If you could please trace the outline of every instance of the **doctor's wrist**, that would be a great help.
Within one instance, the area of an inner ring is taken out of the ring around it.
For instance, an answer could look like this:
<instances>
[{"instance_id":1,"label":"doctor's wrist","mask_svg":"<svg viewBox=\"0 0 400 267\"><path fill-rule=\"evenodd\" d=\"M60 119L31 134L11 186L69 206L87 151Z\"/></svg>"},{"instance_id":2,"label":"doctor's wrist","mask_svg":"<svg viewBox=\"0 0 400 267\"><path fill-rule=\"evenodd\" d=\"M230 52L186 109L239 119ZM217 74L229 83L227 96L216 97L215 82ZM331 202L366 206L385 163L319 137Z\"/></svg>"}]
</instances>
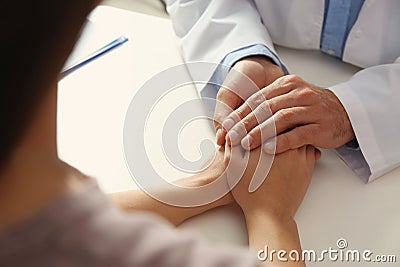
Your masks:
<instances>
[{"instance_id":1,"label":"doctor's wrist","mask_svg":"<svg viewBox=\"0 0 400 267\"><path fill-rule=\"evenodd\" d=\"M252 56L246 57L236 62L233 68L243 73L249 77L260 89L274 82L277 78L282 77L284 73L281 67L277 65L267 56L258 55L256 56Z\"/></svg>"}]
</instances>

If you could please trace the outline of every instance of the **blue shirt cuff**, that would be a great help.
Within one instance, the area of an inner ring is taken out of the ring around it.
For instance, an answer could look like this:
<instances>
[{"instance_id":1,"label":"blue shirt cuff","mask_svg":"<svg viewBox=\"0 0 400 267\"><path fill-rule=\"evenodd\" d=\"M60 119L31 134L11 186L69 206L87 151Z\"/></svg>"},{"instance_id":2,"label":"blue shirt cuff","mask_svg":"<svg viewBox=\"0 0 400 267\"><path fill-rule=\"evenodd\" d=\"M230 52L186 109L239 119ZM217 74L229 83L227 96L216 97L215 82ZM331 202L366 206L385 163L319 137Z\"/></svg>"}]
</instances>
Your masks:
<instances>
[{"instance_id":1,"label":"blue shirt cuff","mask_svg":"<svg viewBox=\"0 0 400 267\"><path fill-rule=\"evenodd\" d=\"M241 48L228 54L222 61L221 64L226 66L231 67L238 61L246 57L259 55L268 57L274 63L280 67L281 67L286 76L288 72L286 68L280 60L277 55L264 45L256 44L257 45L253 45Z\"/></svg>"},{"instance_id":2,"label":"blue shirt cuff","mask_svg":"<svg viewBox=\"0 0 400 267\"><path fill-rule=\"evenodd\" d=\"M230 53L223 59L211 78L210 83L214 90L218 91L220 86L225 79L231 67L238 61L246 57L253 56L266 56L274 63L282 69L285 75L289 74L287 69L276 54L264 45L257 44L241 48Z\"/></svg>"}]
</instances>

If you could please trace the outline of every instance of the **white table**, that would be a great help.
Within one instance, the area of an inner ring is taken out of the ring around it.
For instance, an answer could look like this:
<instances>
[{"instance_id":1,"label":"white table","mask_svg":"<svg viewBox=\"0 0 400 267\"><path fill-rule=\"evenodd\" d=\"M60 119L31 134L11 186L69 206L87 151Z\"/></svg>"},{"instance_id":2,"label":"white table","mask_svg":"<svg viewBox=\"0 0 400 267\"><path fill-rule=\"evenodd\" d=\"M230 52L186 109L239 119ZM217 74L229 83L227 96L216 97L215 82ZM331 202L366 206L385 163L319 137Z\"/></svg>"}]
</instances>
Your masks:
<instances>
[{"instance_id":1,"label":"white table","mask_svg":"<svg viewBox=\"0 0 400 267\"><path fill-rule=\"evenodd\" d=\"M71 57L72 61L87 54L120 35L125 35L131 39L128 43L84 67L63 80L59 84L59 93L58 134L60 155L66 161L90 175L95 176L106 193L136 188L124 161L122 141L122 132L125 114L131 99L144 82L162 70L183 63L172 28L168 20L158 18L107 7L99 7L90 15L89 22L74 53ZM369 249L376 254L395 254L400 262L400 207L399 203L400 169L395 170L367 186L331 151L323 151L323 157L317 164L311 186L297 217L303 248L321 250L331 247L336 248L336 239L346 238L350 249ZM347 79L358 69L316 52L303 52L281 48L277 50L292 73L297 73L309 81L322 86L328 86ZM244 223L240 210L234 206L215 210L199 216L184 223L181 228L189 231L193 231L213 241L236 245L247 245L247 237ZM171 109L183 101L198 97L195 88L186 88L170 95L156 108L157 112L150 117L151 134L146 143L150 156L159 172L172 179L183 174L168 165L160 152L161 136L160 131L162 123ZM193 144L205 138L214 139L213 131L208 122L196 122L183 131L180 142L183 154L190 159L196 159L199 155L198 149ZM322 263L310 263L309 266L336 266L341 263L326 262ZM365 263L345 263L346 266L369 266ZM381 264L377 263L372 266L398 266L392 263Z\"/></svg>"}]
</instances>

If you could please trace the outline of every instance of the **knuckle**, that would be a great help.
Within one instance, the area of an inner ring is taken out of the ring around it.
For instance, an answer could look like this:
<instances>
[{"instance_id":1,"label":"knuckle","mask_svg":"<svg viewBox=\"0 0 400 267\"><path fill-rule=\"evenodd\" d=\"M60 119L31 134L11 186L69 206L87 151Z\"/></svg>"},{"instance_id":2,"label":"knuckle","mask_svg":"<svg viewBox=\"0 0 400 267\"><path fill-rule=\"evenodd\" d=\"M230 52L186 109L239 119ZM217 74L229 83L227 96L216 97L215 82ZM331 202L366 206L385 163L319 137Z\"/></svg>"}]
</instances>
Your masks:
<instances>
[{"instance_id":1,"label":"knuckle","mask_svg":"<svg viewBox=\"0 0 400 267\"><path fill-rule=\"evenodd\" d=\"M258 126L256 127L248 133L252 138L253 140L252 146L255 147L256 147L260 146L262 142L266 140L266 139L263 138L263 134L261 128Z\"/></svg>"},{"instance_id":2,"label":"knuckle","mask_svg":"<svg viewBox=\"0 0 400 267\"><path fill-rule=\"evenodd\" d=\"M255 114L251 114L253 115L247 117L244 121L244 124L247 131L248 132L252 131L254 129L258 128L258 127L262 122Z\"/></svg>"},{"instance_id":3,"label":"knuckle","mask_svg":"<svg viewBox=\"0 0 400 267\"><path fill-rule=\"evenodd\" d=\"M242 123L244 127L246 130L247 131L251 128L252 122L250 118L246 118L242 120Z\"/></svg>"},{"instance_id":4,"label":"knuckle","mask_svg":"<svg viewBox=\"0 0 400 267\"><path fill-rule=\"evenodd\" d=\"M317 95L317 93L313 90L309 88L307 88L300 90L298 93L298 98L301 100L309 100L314 99Z\"/></svg>"},{"instance_id":5,"label":"knuckle","mask_svg":"<svg viewBox=\"0 0 400 267\"><path fill-rule=\"evenodd\" d=\"M243 105L245 106L238 109L234 112L234 118L235 116L234 120L242 119L246 117L247 113L247 109L246 106L248 105Z\"/></svg>"},{"instance_id":6,"label":"knuckle","mask_svg":"<svg viewBox=\"0 0 400 267\"><path fill-rule=\"evenodd\" d=\"M250 135L254 138L260 138L262 134L262 127L259 125L258 125L252 129L249 133L249 135Z\"/></svg>"},{"instance_id":7,"label":"knuckle","mask_svg":"<svg viewBox=\"0 0 400 267\"><path fill-rule=\"evenodd\" d=\"M245 126L246 125L242 122L239 123L232 128L233 129L240 135L243 135L247 133Z\"/></svg>"},{"instance_id":8,"label":"knuckle","mask_svg":"<svg viewBox=\"0 0 400 267\"><path fill-rule=\"evenodd\" d=\"M246 102L250 108L254 109L255 108L263 102L265 101L265 98L262 92L260 91L250 96L246 101Z\"/></svg>"},{"instance_id":9,"label":"knuckle","mask_svg":"<svg viewBox=\"0 0 400 267\"><path fill-rule=\"evenodd\" d=\"M278 118L284 121L292 121L294 119L295 113L293 111L289 110L281 110L279 111L278 112Z\"/></svg>"},{"instance_id":10,"label":"knuckle","mask_svg":"<svg viewBox=\"0 0 400 267\"><path fill-rule=\"evenodd\" d=\"M286 78L286 82L291 83L295 83L295 84L303 82L303 79L298 75L289 75L285 76Z\"/></svg>"},{"instance_id":11,"label":"knuckle","mask_svg":"<svg viewBox=\"0 0 400 267\"><path fill-rule=\"evenodd\" d=\"M299 83L300 84L304 81L297 75L285 75L287 76L283 76L280 80L279 79L276 83L277 86L273 89L276 90L279 88L283 88L287 90L288 91L290 91L294 89L299 87Z\"/></svg>"},{"instance_id":12,"label":"knuckle","mask_svg":"<svg viewBox=\"0 0 400 267\"><path fill-rule=\"evenodd\" d=\"M273 111L274 105L272 102L273 101L264 101L264 102L260 104L256 111L257 114L269 114L267 115L271 116Z\"/></svg>"}]
</instances>

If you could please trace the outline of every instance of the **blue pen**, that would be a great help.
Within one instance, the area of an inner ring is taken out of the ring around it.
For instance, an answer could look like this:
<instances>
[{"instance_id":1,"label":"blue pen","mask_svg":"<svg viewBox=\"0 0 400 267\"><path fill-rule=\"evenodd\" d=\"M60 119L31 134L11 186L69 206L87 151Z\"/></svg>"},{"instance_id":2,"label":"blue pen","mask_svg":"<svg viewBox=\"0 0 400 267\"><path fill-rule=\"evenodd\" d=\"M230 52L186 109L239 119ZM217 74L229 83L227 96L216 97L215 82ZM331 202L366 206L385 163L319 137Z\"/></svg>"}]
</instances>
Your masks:
<instances>
[{"instance_id":1,"label":"blue pen","mask_svg":"<svg viewBox=\"0 0 400 267\"><path fill-rule=\"evenodd\" d=\"M63 78L92 61L105 54L117 47L128 41L128 38L124 36L121 36L93 53L86 57L60 73L59 80L63 79Z\"/></svg>"}]
</instances>

